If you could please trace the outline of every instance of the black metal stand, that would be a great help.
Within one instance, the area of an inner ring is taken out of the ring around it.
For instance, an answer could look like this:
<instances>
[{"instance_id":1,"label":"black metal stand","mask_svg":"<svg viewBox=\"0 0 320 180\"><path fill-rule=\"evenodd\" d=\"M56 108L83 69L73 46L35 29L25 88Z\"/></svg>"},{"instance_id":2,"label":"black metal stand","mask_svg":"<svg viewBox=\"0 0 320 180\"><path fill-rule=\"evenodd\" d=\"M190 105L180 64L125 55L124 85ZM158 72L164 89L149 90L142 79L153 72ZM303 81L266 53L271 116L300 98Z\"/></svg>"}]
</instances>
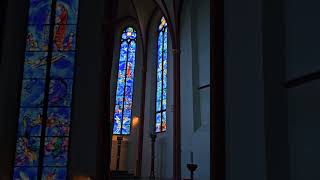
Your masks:
<instances>
[{"instance_id":1,"label":"black metal stand","mask_svg":"<svg viewBox=\"0 0 320 180\"><path fill-rule=\"evenodd\" d=\"M154 167L155 155L155 145L156 135L157 134L154 133L150 134L150 135L152 142L152 147L151 162L151 167L150 174L149 178L151 179L155 179Z\"/></svg>"},{"instance_id":2,"label":"black metal stand","mask_svg":"<svg viewBox=\"0 0 320 180\"><path fill-rule=\"evenodd\" d=\"M121 145L123 138L122 136L118 136L117 138L118 144L117 156L116 171L119 171L120 166L120 162L121 150Z\"/></svg>"},{"instance_id":3,"label":"black metal stand","mask_svg":"<svg viewBox=\"0 0 320 180\"><path fill-rule=\"evenodd\" d=\"M195 164L187 164L187 167L191 174L189 175L191 176L190 179L193 180L194 178L194 171L197 169L197 165Z\"/></svg>"}]
</instances>

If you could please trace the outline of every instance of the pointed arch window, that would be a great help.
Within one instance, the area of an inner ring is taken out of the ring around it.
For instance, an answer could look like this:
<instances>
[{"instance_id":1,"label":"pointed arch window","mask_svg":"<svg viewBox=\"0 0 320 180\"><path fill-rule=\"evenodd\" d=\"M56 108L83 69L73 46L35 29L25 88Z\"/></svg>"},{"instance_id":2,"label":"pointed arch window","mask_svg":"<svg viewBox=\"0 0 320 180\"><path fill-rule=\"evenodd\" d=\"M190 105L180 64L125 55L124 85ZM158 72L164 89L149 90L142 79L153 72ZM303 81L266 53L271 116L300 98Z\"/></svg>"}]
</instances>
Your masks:
<instances>
[{"instance_id":1,"label":"pointed arch window","mask_svg":"<svg viewBox=\"0 0 320 180\"><path fill-rule=\"evenodd\" d=\"M15 155L14 162L13 179L28 179L32 180L43 179L67 179L68 154L72 103L72 94L75 62L76 58L76 36L77 32L79 0L29 0L29 6L28 21L23 73L21 91Z\"/></svg>"},{"instance_id":2,"label":"pointed arch window","mask_svg":"<svg viewBox=\"0 0 320 180\"><path fill-rule=\"evenodd\" d=\"M135 57L136 55L136 42L137 34L135 30L131 27L127 27L123 32L121 38L120 53L117 82L116 97L115 103L114 122L113 134L118 135L129 135L130 133L132 117L132 106L134 83Z\"/></svg>"},{"instance_id":3,"label":"pointed arch window","mask_svg":"<svg viewBox=\"0 0 320 180\"><path fill-rule=\"evenodd\" d=\"M157 133L164 132L167 130L167 111L166 113L167 105L167 56L167 38L168 30L167 23L164 17L162 17L161 20L160 24L158 28L158 48L157 69L157 75L156 96L156 107L155 130Z\"/></svg>"}]
</instances>

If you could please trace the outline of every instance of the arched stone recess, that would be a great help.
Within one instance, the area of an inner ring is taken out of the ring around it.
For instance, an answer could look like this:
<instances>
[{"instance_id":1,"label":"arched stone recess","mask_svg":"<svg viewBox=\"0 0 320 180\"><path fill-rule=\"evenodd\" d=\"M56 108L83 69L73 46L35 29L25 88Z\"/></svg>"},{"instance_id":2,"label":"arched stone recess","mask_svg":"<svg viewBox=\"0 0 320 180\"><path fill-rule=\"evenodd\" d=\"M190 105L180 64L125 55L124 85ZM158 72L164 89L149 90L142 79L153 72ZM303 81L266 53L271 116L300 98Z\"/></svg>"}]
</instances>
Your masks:
<instances>
[{"instance_id":1,"label":"arched stone recess","mask_svg":"<svg viewBox=\"0 0 320 180\"><path fill-rule=\"evenodd\" d=\"M143 146L142 169L142 176L147 178L150 174L151 166L151 141L150 134L155 132L156 106L156 97L157 77L156 70L157 72L158 49L158 28L161 21L160 21L163 16L162 12L158 8L153 14L153 15L150 19L147 36L148 36L147 47L147 62L146 83L145 106L145 114L144 129ZM163 179L172 178L173 174L173 141L174 137L173 133L174 129L173 106L174 101L173 94L174 90L173 81L173 64L172 43L170 32L168 32L168 40L167 38L168 46L168 60L167 58L168 66L168 77L167 102L167 129L165 132L157 133L157 136L155 144L155 177Z\"/></svg>"},{"instance_id":2,"label":"arched stone recess","mask_svg":"<svg viewBox=\"0 0 320 180\"><path fill-rule=\"evenodd\" d=\"M120 170L127 171L136 175L137 175L137 162L138 158L139 138L140 120L141 108L140 104L141 104L142 75L143 51L143 46L141 36L141 31L139 27L138 21L133 17L128 17L116 22L114 29L114 47L113 54L111 75L110 84L110 114L109 118L111 123L110 129L111 137L110 135L111 145L111 155L110 170L116 170L117 141L117 136L112 135L113 131L113 118L115 110L115 104L118 72L120 51L121 36L124 30L128 27L132 27L137 33L137 37L136 41L137 45L136 50L135 66L134 75L134 83L132 107L132 115L130 135L125 136L122 142L120 164Z\"/></svg>"}]
</instances>

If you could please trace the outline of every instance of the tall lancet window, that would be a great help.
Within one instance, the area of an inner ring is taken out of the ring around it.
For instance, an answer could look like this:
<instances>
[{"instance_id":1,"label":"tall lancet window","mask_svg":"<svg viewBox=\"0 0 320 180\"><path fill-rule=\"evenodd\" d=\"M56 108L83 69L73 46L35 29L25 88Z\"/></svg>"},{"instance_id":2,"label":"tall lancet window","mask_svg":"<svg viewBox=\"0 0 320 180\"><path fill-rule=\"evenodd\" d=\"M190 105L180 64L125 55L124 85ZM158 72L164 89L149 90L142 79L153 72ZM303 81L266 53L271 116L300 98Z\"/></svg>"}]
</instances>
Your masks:
<instances>
[{"instance_id":1,"label":"tall lancet window","mask_svg":"<svg viewBox=\"0 0 320 180\"><path fill-rule=\"evenodd\" d=\"M113 134L120 135L129 135L130 133L132 117L132 102L133 98L134 78L135 61L136 51L136 44L137 32L131 27L127 27L123 32L121 38L120 54L119 63L117 84L116 97L115 103L114 122Z\"/></svg>"},{"instance_id":2,"label":"tall lancet window","mask_svg":"<svg viewBox=\"0 0 320 180\"><path fill-rule=\"evenodd\" d=\"M161 20L160 24L158 28L158 48L157 69L157 77L156 98L156 122L155 131L158 132L162 132L166 131L167 127L167 116L166 112L167 106L167 38L168 30L167 23L164 17L162 17Z\"/></svg>"},{"instance_id":3,"label":"tall lancet window","mask_svg":"<svg viewBox=\"0 0 320 180\"><path fill-rule=\"evenodd\" d=\"M49 179L67 179L68 154L70 129L72 92L73 86L74 71L76 56L76 37L78 18L78 0L29 0L29 7L28 23L26 35L24 63L21 91L16 147L13 174L13 179L28 179L32 180Z\"/></svg>"}]
</instances>

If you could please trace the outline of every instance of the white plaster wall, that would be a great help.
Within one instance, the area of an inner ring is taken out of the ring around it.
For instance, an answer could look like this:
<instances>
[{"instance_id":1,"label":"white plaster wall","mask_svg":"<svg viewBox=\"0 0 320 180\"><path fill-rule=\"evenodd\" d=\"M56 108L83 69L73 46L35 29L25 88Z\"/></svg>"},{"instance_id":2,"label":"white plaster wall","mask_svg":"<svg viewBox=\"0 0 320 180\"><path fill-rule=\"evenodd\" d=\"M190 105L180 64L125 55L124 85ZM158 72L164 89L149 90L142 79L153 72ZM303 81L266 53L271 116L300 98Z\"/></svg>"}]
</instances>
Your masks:
<instances>
[{"instance_id":1,"label":"white plaster wall","mask_svg":"<svg viewBox=\"0 0 320 180\"><path fill-rule=\"evenodd\" d=\"M190 153L193 152L194 163L198 164L198 168L195 174L195 179L210 179L210 86L200 90L199 87L209 85L210 79L210 5L208 0L201 0L199 1L186 1L182 14L181 31L181 98L181 132L182 142L181 147L182 155L181 160L182 178L187 178L190 174L186 166L186 164L190 163ZM194 128L196 121L200 121L200 127Z\"/></svg>"}]
</instances>

